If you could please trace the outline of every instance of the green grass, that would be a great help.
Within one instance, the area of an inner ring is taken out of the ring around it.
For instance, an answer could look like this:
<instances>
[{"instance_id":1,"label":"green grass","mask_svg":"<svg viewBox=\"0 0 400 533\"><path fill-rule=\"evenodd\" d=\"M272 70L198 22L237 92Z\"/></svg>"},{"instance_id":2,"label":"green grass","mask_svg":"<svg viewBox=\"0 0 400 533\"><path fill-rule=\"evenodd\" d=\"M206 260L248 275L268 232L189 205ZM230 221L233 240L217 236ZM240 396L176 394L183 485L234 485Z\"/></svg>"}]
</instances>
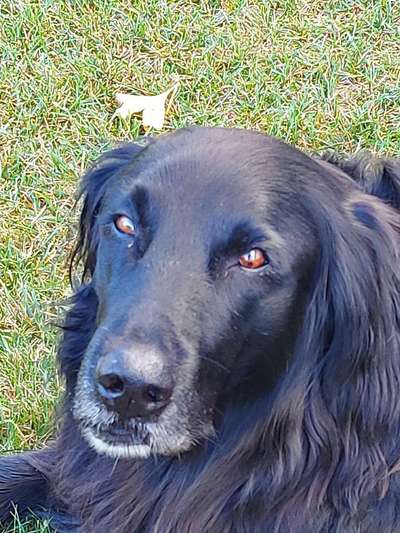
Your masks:
<instances>
[{"instance_id":1,"label":"green grass","mask_svg":"<svg viewBox=\"0 0 400 533\"><path fill-rule=\"evenodd\" d=\"M17 511L13 520L8 529L6 529L4 533L53 533L54 531L47 522L32 519L28 520L21 520L18 516Z\"/></svg>"},{"instance_id":2,"label":"green grass","mask_svg":"<svg viewBox=\"0 0 400 533\"><path fill-rule=\"evenodd\" d=\"M58 334L52 325L58 314L57 303L69 294L65 263L72 244L74 220L73 205L78 176L98 154L114 141L133 139L140 131L140 121L135 117L126 122L111 118L115 110L114 92L156 94L179 79L180 87L168 115L165 130L191 124L237 126L266 131L312 151L330 148L351 151L364 147L379 152L400 153L400 3L395 0L296 0L156 1L76 0L72 1L32 0L2 0L0 7L0 405L0 452L37 447L49 438L53 427L52 414L61 385L53 367ZM10 532L47 532L46 526L32 521L24 525L16 521Z\"/></svg>"}]
</instances>

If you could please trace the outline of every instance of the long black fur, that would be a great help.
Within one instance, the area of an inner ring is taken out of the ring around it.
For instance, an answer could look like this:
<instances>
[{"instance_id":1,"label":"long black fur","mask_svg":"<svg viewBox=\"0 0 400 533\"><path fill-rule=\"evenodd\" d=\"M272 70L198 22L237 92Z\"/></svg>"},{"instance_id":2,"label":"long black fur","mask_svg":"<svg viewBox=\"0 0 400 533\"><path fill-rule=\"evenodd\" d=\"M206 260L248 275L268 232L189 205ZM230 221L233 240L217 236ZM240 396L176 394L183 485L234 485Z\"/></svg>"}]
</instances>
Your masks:
<instances>
[{"instance_id":1,"label":"long black fur","mask_svg":"<svg viewBox=\"0 0 400 533\"><path fill-rule=\"evenodd\" d=\"M70 412L80 364L96 327L97 297L90 280L95 268L98 237L95 220L109 180L135 157L139 157L142 149L132 144L109 153L83 179L84 202L76 257L84 262L84 282L76 293L66 319L58 360L67 384L62 428L56 440L45 450L0 459L0 520L6 524L15 504L22 515L29 510L49 515L58 531L93 532L196 532L300 533L345 532L400 532L400 268L399 216L395 209L400 205L400 166L397 160L376 161L370 154L347 160L329 156L319 162L281 146L279 156L290 163L292 171L309 172L310 178L319 172L326 179L307 188L307 209L313 219L320 250L308 292L306 305L288 369L274 388L252 402L224 410L214 442L204 443L178 458L158 457L141 460L114 460L97 454L85 443ZM343 193L338 196L335 183L342 183Z\"/></svg>"}]
</instances>

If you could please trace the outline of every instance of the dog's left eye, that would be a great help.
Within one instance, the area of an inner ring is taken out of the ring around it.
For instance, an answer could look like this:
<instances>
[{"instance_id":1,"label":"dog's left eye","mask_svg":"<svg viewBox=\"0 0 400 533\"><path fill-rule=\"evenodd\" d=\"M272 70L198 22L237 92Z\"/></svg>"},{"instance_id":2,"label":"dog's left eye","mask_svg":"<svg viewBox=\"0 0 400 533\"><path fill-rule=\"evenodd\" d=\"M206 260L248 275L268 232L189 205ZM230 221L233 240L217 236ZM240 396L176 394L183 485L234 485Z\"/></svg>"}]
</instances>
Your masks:
<instances>
[{"instance_id":1,"label":"dog's left eye","mask_svg":"<svg viewBox=\"0 0 400 533\"><path fill-rule=\"evenodd\" d=\"M135 226L132 220L128 217L124 215L118 215L115 220L114 223L117 229L122 233L129 235L135 235L136 231Z\"/></svg>"},{"instance_id":2,"label":"dog's left eye","mask_svg":"<svg viewBox=\"0 0 400 533\"><path fill-rule=\"evenodd\" d=\"M256 270L261 268L268 263L268 259L266 253L262 250L258 248L254 248L245 254L241 255L239 259L239 263L242 268L249 270Z\"/></svg>"}]
</instances>

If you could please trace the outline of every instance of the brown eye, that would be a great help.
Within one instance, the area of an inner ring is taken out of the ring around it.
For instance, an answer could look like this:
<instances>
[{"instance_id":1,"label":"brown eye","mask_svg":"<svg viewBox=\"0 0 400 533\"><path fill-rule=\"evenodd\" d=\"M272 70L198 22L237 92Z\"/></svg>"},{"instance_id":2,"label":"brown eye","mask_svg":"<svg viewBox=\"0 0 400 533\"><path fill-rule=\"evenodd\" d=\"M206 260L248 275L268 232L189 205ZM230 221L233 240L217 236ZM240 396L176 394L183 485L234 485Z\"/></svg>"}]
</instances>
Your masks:
<instances>
[{"instance_id":1,"label":"brown eye","mask_svg":"<svg viewBox=\"0 0 400 533\"><path fill-rule=\"evenodd\" d=\"M115 220L115 225L118 230L123 233L129 235L134 235L135 233L135 227L132 221L129 217L123 215L119 215Z\"/></svg>"},{"instance_id":2,"label":"brown eye","mask_svg":"<svg viewBox=\"0 0 400 533\"><path fill-rule=\"evenodd\" d=\"M254 248L239 258L239 263L243 268L251 270L255 270L260 268L266 265L268 261L265 252L258 248Z\"/></svg>"}]
</instances>

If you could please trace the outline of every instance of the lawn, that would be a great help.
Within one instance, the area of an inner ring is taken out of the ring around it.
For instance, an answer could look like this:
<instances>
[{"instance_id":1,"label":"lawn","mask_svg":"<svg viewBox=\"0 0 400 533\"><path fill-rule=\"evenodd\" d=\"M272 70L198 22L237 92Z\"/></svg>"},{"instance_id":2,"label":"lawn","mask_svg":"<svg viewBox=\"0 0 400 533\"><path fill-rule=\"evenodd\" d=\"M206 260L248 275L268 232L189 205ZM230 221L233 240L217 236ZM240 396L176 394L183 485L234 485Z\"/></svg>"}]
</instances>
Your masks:
<instances>
[{"instance_id":1,"label":"lawn","mask_svg":"<svg viewBox=\"0 0 400 533\"><path fill-rule=\"evenodd\" d=\"M194 1L140 0L130 1L100 0L2 0L0 4L0 407L0 453L37 447L50 437L53 426L52 416L62 384L56 375L54 361L58 333L54 325L61 313L62 303L70 292L66 264L73 240L75 219L74 206L78 176L108 145L143 134L137 116L126 122L114 116L116 92L157 94L179 80L179 88L168 114L164 131L191 124L235 126L258 129L273 134L314 152L330 148L351 152L363 148L399 155L400 147L400 3L396 0L258 0ZM47 525L31 522L23 524L16 519L9 532L49 532Z\"/></svg>"}]
</instances>

